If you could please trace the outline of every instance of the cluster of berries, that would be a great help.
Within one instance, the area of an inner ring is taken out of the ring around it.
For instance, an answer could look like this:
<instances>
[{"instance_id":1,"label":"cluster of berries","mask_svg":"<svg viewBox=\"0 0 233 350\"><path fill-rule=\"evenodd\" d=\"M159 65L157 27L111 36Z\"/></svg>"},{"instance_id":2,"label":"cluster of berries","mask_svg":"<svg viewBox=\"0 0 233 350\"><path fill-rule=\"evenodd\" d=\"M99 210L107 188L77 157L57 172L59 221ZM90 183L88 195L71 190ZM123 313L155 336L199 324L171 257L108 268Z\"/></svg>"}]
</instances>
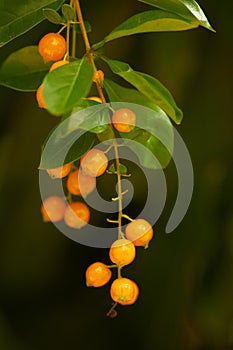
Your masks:
<instances>
[{"instance_id":1,"label":"cluster of berries","mask_svg":"<svg viewBox=\"0 0 233 350\"><path fill-rule=\"evenodd\" d=\"M96 187L96 177L101 176L106 171L108 164L108 159L103 151L96 149L92 149L83 156L80 161L80 168L72 170L72 163L69 163L61 167L46 170L52 179L64 178L68 175L66 186L69 194L77 196L81 196L84 198L92 192L93 192ZM68 226L75 229L79 229L86 225L90 220L90 211L87 205L80 201L70 201L69 206L65 200L57 196L50 196L43 201L41 210L44 221L58 222L63 219Z\"/></svg>"},{"instance_id":2,"label":"cluster of berries","mask_svg":"<svg viewBox=\"0 0 233 350\"><path fill-rule=\"evenodd\" d=\"M81 196L85 199L88 195L94 191L96 187L96 178L104 174L108 167L108 159L105 152L94 147L80 158L80 166L78 169L74 164L70 163L55 169L48 169L47 172L53 178L64 179L67 175L66 186L68 193L67 198L69 203L60 197L56 196L52 196L45 199L42 204L41 210L44 221L58 222L63 219L68 227L75 229L80 229L89 223L90 219L90 211L87 205L82 201L74 201L72 196ZM117 277L112 283L110 289L110 295L115 304L110 311L109 316L113 317L115 305L119 304L124 305L131 305L137 300L139 293L138 285L132 280L121 276L121 269L132 262L135 258L136 254L135 246L140 246L147 248L149 243L153 236L153 229L149 222L141 218L133 220L128 217L131 221L126 227L125 232L122 232L120 227L120 235L117 240L112 243L109 251L109 255L112 265L107 265L101 262L95 262L88 267L85 274L87 286L98 287L103 286L109 282L112 276L111 268L117 268L118 273ZM39 43L38 49L45 61L57 61L51 66L50 71L69 63L66 59L66 41L60 34L50 33L43 37ZM133 130L136 124L136 116L134 112L126 108L121 108L113 112L111 119L112 128L119 132L127 133ZM40 107L46 108L43 96L43 84L37 89L37 100ZM94 75L93 80L97 85L101 86L104 79L104 74L101 70L97 70ZM99 102L104 102L98 97L88 97ZM122 226L119 220L117 225Z\"/></svg>"},{"instance_id":3,"label":"cluster of berries","mask_svg":"<svg viewBox=\"0 0 233 350\"><path fill-rule=\"evenodd\" d=\"M109 252L110 261L115 265L107 265L101 262L95 262L88 267L86 271L86 286L99 287L103 286L109 282L112 276L111 268L118 268L118 276L112 283L110 289L110 296L115 303L123 305L131 305L136 302L139 295L139 289L137 284L132 280L121 276L119 272L123 267L131 263L135 259L136 253L135 246L142 246L147 249L150 240L153 238L153 230L151 225L145 219L135 219L126 226L125 234L125 238L118 239L112 243Z\"/></svg>"},{"instance_id":4,"label":"cluster of berries","mask_svg":"<svg viewBox=\"0 0 233 350\"><path fill-rule=\"evenodd\" d=\"M59 67L64 65L69 64L67 52L67 45L66 41L62 35L55 33L49 33L43 36L39 42L38 47L39 54L42 56L45 62L50 62L48 61L54 62L50 67L49 72L51 72ZM36 92L36 97L38 104L39 108L47 109L43 93L43 82L38 88ZM102 85L104 78L104 73L100 70L96 70L93 77L93 82L97 84ZM100 103L103 101L98 97L92 97L88 99L90 99Z\"/></svg>"},{"instance_id":5,"label":"cluster of berries","mask_svg":"<svg viewBox=\"0 0 233 350\"><path fill-rule=\"evenodd\" d=\"M114 265L109 266L101 262L96 262L90 265L86 271L86 282L87 286L100 287L108 283L112 276L111 268L121 268L129 264L135 259L136 253L135 246L141 246L147 249L149 242L153 236L153 230L149 222L143 219L135 219L126 226L125 237L117 240L111 245L109 253L110 260ZM80 163L82 168L71 172L72 165L68 164L59 168L46 170L52 178L62 178L68 175L66 184L69 193L76 195L82 195L84 198L94 190L96 186L96 177L102 175L107 168L108 162L104 152L96 149L92 149L83 156ZM46 199L43 203L41 209L44 221L49 221L56 222L64 219L65 223L72 228L79 229L86 225L90 219L90 213L89 209L85 203L78 201L74 201L67 205L65 200L59 197L51 196ZM113 301L122 305L131 305L136 301L139 294L139 289L136 283L128 278L119 277L113 281L110 290L110 294Z\"/></svg>"},{"instance_id":6,"label":"cluster of berries","mask_svg":"<svg viewBox=\"0 0 233 350\"><path fill-rule=\"evenodd\" d=\"M136 253L135 246L141 246L147 248L149 243L153 236L153 230L150 224L145 220L140 218L133 220L127 225L125 231L122 235L124 237L113 242L110 248L109 255L111 261L114 265L107 265L101 262L96 262L90 265L86 271L86 286L101 287L108 283L112 276L111 268L117 268L119 272L121 268L129 264L135 259ZM65 178L68 174L66 185L68 192L72 195L85 197L91 193L96 187L96 177L100 176L106 171L108 164L108 159L103 151L95 148L87 152L80 160L80 168L72 170L72 164L70 163L61 167L47 170L48 174L53 178ZM62 220L70 227L74 229L79 229L85 226L90 220L90 211L87 205L80 201L71 201L68 205L64 199L56 196L50 196L42 204L41 210L44 221L49 221L56 222ZM139 289L136 283L130 279L119 276L111 283L110 294L113 301L122 305L131 305L137 300L139 293Z\"/></svg>"}]
</instances>

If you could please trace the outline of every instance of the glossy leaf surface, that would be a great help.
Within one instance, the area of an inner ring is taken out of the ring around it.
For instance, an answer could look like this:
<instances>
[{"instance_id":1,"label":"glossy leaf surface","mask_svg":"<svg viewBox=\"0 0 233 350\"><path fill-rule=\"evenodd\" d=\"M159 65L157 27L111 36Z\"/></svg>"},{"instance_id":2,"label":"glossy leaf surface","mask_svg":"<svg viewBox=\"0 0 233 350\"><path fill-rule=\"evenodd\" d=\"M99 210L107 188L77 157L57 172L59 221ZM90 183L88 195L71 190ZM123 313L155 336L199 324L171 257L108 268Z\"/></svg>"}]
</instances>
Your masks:
<instances>
[{"instance_id":1,"label":"glossy leaf surface","mask_svg":"<svg viewBox=\"0 0 233 350\"><path fill-rule=\"evenodd\" d=\"M33 0L10 0L6 1L0 1L0 47L6 44L15 38L24 33L28 31L39 23L45 19L43 13L43 9L47 7L55 10L59 9L64 2L64 0L39 0L41 1Z\"/></svg>"},{"instance_id":2,"label":"glossy leaf surface","mask_svg":"<svg viewBox=\"0 0 233 350\"><path fill-rule=\"evenodd\" d=\"M183 115L182 111L178 108L171 94L158 80L151 76L147 74L135 71L126 63L114 60L111 60L105 57L104 59L107 63L113 72L118 75L131 84L139 91L149 100L157 105L161 108L178 124L182 121Z\"/></svg>"},{"instance_id":3,"label":"glossy leaf surface","mask_svg":"<svg viewBox=\"0 0 233 350\"><path fill-rule=\"evenodd\" d=\"M0 84L7 87L17 90L24 91L34 91L38 88L45 76L51 66L51 62L46 64L41 56L38 52L37 46L28 46L12 53L4 62L0 68Z\"/></svg>"},{"instance_id":4,"label":"glossy leaf surface","mask_svg":"<svg viewBox=\"0 0 233 350\"><path fill-rule=\"evenodd\" d=\"M48 108L48 111L55 115L61 115L64 113L71 111L74 107L78 105L83 98L86 97L91 87L94 71L92 67L85 57L81 60L78 60L66 65L60 67L49 73L44 80L44 84L43 91L45 102Z\"/></svg>"}]
</instances>

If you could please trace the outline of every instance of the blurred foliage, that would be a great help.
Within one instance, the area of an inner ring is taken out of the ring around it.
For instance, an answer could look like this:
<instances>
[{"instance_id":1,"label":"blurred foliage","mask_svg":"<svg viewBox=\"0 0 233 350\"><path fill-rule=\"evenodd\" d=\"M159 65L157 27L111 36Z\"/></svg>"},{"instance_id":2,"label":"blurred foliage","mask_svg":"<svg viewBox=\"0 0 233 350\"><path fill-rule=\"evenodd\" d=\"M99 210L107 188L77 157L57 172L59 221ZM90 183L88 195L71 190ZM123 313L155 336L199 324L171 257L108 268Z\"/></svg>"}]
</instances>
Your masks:
<instances>
[{"instance_id":1,"label":"blurred foliage","mask_svg":"<svg viewBox=\"0 0 233 350\"><path fill-rule=\"evenodd\" d=\"M1 87L1 122L0 159L1 163L0 182L1 195L0 292L0 348L5 350L70 349L76 348L115 349L172 350L214 350L233 349L233 210L232 156L233 148L232 125L232 81L233 33L231 16L233 3L226 0L199 0L217 33L213 34L204 29L178 33L142 34L107 44L105 51L111 58L129 62L133 68L154 75L168 87L184 111L184 121L178 128L190 152L195 172L195 182L194 195L188 212L182 223L172 234L166 235L164 229L175 200L177 189L177 179L175 168L171 163L166 172L168 191L166 207L155 228L156 235L147 252L139 249L136 262L127 268L127 274L138 282L142 292L137 304L130 307L119 307L119 317L111 321L105 315L111 304L107 287L93 290L85 287L84 272L87 266L96 260L108 261L108 251L79 245L65 237L52 225L42 223L40 215L40 199L37 169L40 157L40 148L48 132L56 123L55 119L37 108L34 93L21 93ZM147 9L146 5L133 0L111 2L103 0L96 2L83 2L84 13L94 29L90 35L92 42L97 42L116 25L140 9ZM55 25L44 22L31 31L1 49L1 61L15 50L28 45L35 45L41 36L49 30L57 30ZM139 172L132 178L136 189L134 204L129 207L129 215L139 212L141 203L145 198L145 187L141 186L141 180ZM109 185L108 177L104 175L99 181L102 189ZM100 215L96 220L104 220ZM137 171L132 167L131 172Z\"/></svg>"}]
</instances>

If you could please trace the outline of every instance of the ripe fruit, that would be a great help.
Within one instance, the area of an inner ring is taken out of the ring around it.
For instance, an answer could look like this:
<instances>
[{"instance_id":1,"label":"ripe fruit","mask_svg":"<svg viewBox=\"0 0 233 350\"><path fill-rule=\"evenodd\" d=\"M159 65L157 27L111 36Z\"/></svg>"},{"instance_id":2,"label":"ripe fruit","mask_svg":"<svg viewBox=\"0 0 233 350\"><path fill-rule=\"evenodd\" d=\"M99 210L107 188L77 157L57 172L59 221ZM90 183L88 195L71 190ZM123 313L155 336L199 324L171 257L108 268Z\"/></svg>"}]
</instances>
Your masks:
<instances>
[{"instance_id":1,"label":"ripe fruit","mask_svg":"<svg viewBox=\"0 0 233 350\"><path fill-rule=\"evenodd\" d=\"M153 238L153 231L152 227L149 222L143 219L137 219L129 223L126 227L126 238L131 241L132 241L135 246L142 246L147 249L150 240Z\"/></svg>"},{"instance_id":2,"label":"ripe fruit","mask_svg":"<svg viewBox=\"0 0 233 350\"><path fill-rule=\"evenodd\" d=\"M126 108L122 108L116 111L115 111L112 117L112 122L115 128L116 129L120 132L129 132L133 130L135 126L136 122L136 116L134 112Z\"/></svg>"},{"instance_id":3,"label":"ripe fruit","mask_svg":"<svg viewBox=\"0 0 233 350\"><path fill-rule=\"evenodd\" d=\"M116 302L122 305L130 305L136 302L137 299L139 294L139 289L136 283L133 281L127 278L122 278L122 277L115 280L114 280L111 286L110 291L111 298Z\"/></svg>"},{"instance_id":4,"label":"ripe fruit","mask_svg":"<svg viewBox=\"0 0 233 350\"><path fill-rule=\"evenodd\" d=\"M63 178L68 175L71 170L72 164L73 163L69 163L63 166L51 169L46 169L47 173L51 176L50 177L55 179L56 178Z\"/></svg>"},{"instance_id":5,"label":"ripe fruit","mask_svg":"<svg viewBox=\"0 0 233 350\"><path fill-rule=\"evenodd\" d=\"M38 50L40 54L44 59L46 61L57 61L61 59L62 59L66 52L67 46L64 37L59 34L53 33L49 33L44 36L43 36L39 42L38 46Z\"/></svg>"},{"instance_id":6,"label":"ripe fruit","mask_svg":"<svg viewBox=\"0 0 233 350\"><path fill-rule=\"evenodd\" d=\"M57 222L63 219L64 214L66 209L66 202L61 198L57 196L51 196L44 200L41 206L41 211L43 218L44 222Z\"/></svg>"},{"instance_id":7,"label":"ripe fruit","mask_svg":"<svg viewBox=\"0 0 233 350\"><path fill-rule=\"evenodd\" d=\"M91 176L85 175L82 174L80 170L77 170L69 174L67 181L67 188L70 193L74 195L81 195L85 198L86 196L92 192L93 192L96 187L96 178Z\"/></svg>"},{"instance_id":8,"label":"ripe fruit","mask_svg":"<svg viewBox=\"0 0 233 350\"><path fill-rule=\"evenodd\" d=\"M96 71L95 72L93 78L93 82L98 83L99 83L101 86L104 80L104 72L102 70L98 70Z\"/></svg>"},{"instance_id":9,"label":"ripe fruit","mask_svg":"<svg viewBox=\"0 0 233 350\"><path fill-rule=\"evenodd\" d=\"M88 267L85 274L86 278L86 285L89 287L100 287L106 284L110 279L112 275L112 273L110 269L104 264L100 262L95 262Z\"/></svg>"},{"instance_id":10,"label":"ripe fruit","mask_svg":"<svg viewBox=\"0 0 233 350\"><path fill-rule=\"evenodd\" d=\"M60 60L62 61L58 61L52 64L49 70L50 72L56 69L61 66L68 64L69 64L69 61L65 60Z\"/></svg>"},{"instance_id":11,"label":"ripe fruit","mask_svg":"<svg viewBox=\"0 0 233 350\"><path fill-rule=\"evenodd\" d=\"M126 265L131 263L135 258L136 252L135 247L133 243L126 239L121 239L114 241L110 248L109 255L112 262L117 264L120 265Z\"/></svg>"},{"instance_id":12,"label":"ripe fruit","mask_svg":"<svg viewBox=\"0 0 233 350\"><path fill-rule=\"evenodd\" d=\"M45 103L42 91L43 87L43 84L41 84L37 90L36 93L36 97L39 107L42 108L46 109L47 107Z\"/></svg>"},{"instance_id":13,"label":"ripe fruit","mask_svg":"<svg viewBox=\"0 0 233 350\"><path fill-rule=\"evenodd\" d=\"M80 163L84 173L90 176L92 176L96 177L101 175L106 171L108 164L108 160L104 152L98 149L93 149L89 151L88 151L81 159Z\"/></svg>"},{"instance_id":14,"label":"ripe fruit","mask_svg":"<svg viewBox=\"0 0 233 350\"><path fill-rule=\"evenodd\" d=\"M81 202L73 202L69 204L69 205L66 209L66 210L64 214L64 220L67 225L72 228L79 229L86 225L89 222L90 218L90 211L86 204L85 204Z\"/></svg>"}]
</instances>

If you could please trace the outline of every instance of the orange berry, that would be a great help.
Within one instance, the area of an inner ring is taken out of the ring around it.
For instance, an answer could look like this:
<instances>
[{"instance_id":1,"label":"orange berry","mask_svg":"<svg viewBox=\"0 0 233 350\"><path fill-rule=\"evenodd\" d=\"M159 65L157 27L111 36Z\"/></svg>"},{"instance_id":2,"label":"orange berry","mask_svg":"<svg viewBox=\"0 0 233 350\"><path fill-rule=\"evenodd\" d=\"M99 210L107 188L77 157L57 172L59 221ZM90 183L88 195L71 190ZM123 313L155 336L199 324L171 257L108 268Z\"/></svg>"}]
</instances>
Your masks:
<instances>
[{"instance_id":1,"label":"orange berry","mask_svg":"<svg viewBox=\"0 0 233 350\"><path fill-rule=\"evenodd\" d=\"M149 222L143 219L137 219L129 223L126 227L126 238L131 241L132 241L135 246L142 246L147 249L150 240L153 238L153 229Z\"/></svg>"},{"instance_id":2,"label":"orange berry","mask_svg":"<svg viewBox=\"0 0 233 350\"><path fill-rule=\"evenodd\" d=\"M96 177L101 175L106 171L108 164L108 160L104 152L98 149L93 149L89 151L81 158L82 159L80 163L84 173L91 176Z\"/></svg>"},{"instance_id":3,"label":"orange berry","mask_svg":"<svg viewBox=\"0 0 233 350\"><path fill-rule=\"evenodd\" d=\"M63 219L64 214L66 209L66 202L61 198L57 196L51 196L44 200L41 206L41 211L43 218L44 221L47 222L57 222Z\"/></svg>"},{"instance_id":4,"label":"orange berry","mask_svg":"<svg viewBox=\"0 0 233 350\"><path fill-rule=\"evenodd\" d=\"M66 52L67 47L65 38L59 34L55 33L49 33L44 36L43 36L39 42L38 46L38 50L40 54L44 59L46 61L56 61L62 59Z\"/></svg>"},{"instance_id":5,"label":"orange berry","mask_svg":"<svg viewBox=\"0 0 233 350\"><path fill-rule=\"evenodd\" d=\"M104 80L104 72L102 70L98 70L96 71L95 72L93 78L93 82L97 83L101 85L102 85L102 84Z\"/></svg>"},{"instance_id":6,"label":"orange berry","mask_svg":"<svg viewBox=\"0 0 233 350\"><path fill-rule=\"evenodd\" d=\"M116 111L115 111L112 117L112 122L115 128L116 129L120 132L129 132L133 130L136 124L136 116L134 112L126 108L122 108Z\"/></svg>"},{"instance_id":7,"label":"orange berry","mask_svg":"<svg viewBox=\"0 0 233 350\"><path fill-rule=\"evenodd\" d=\"M65 213L64 214L64 220L67 225L72 228L79 229L86 225L89 222L90 218L90 211L86 204L85 204L81 202L73 202L69 204L69 205L66 209Z\"/></svg>"},{"instance_id":8,"label":"orange berry","mask_svg":"<svg viewBox=\"0 0 233 350\"><path fill-rule=\"evenodd\" d=\"M72 163L69 163L63 166L51 169L46 169L47 173L49 174L51 178L63 178L67 176L70 172L71 171Z\"/></svg>"},{"instance_id":9,"label":"orange berry","mask_svg":"<svg viewBox=\"0 0 233 350\"><path fill-rule=\"evenodd\" d=\"M100 262L95 262L88 267L85 274L86 278L86 285L89 287L100 287L106 284L110 279L112 275L112 273L110 269L104 264Z\"/></svg>"},{"instance_id":10,"label":"orange berry","mask_svg":"<svg viewBox=\"0 0 233 350\"><path fill-rule=\"evenodd\" d=\"M130 305L136 302L137 299L139 294L139 289L136 283L133 281L127 278L122 278L122 277L115 280L114 280L111 286L110 291L111 298L116 302L122 305Z\"/></svg>"},{"instance_id":11,"label":"orange berry","mask_svg":"<svg viewBox=\"0 0 233 350\"><path fill-rule=\"evenodd\" d=\"M43 88L43 84L41 84L37 90L36 93L36 99L40 108L42 108L46 109L47 107L45 103L43 94L42 90Z\"/></svg>"},{"instance_id":12,"label":"orange berry","mask_svg":"<svg viewBox=\"0 0 233 350\"><path fill-rule=\"evenodd\" d=\"M119 239L114 242L113 243L110 248L109 255L112 262L121 265L126 265L131 263L135 258L136 252L135 247L133 243L126 239Z\"/></svg>"},{"instance_id":13,"label":"orange berry","mask_svg":"<svg viewBox=\"0 0 233 350\"><path fill-rule=\"evenodd\" d=\"M81 195L85 198L86 196L92 192L93 192L96 187L96 178L91 176L85 175L82 174L80 170L77 170L69 174L67 181L67 188L70 193L74 195Z\"/></svg>"},{"instance_id":14,"label":"orange berry","mask_svg":"<svg viewBox=\"0 0 233 350\"><path fill-rule=\"evenodd\" d=\"M69 64L69 61L65 60L60 60L62 61L58 61L52 64L49 70L50 72L56 69L61 66L68 64Z\"/></svg>"},{"instance_id":15,"label":"orange berry","mask_svg":"<svg viewBox=\"0 0 233 350\"><path fill-rule=\"evenodd\" d=\"M90 100L95 101L101 103L102 103L102 102L101 98L100 98L96 96L91 96L93 97L88 97L87 100Z\"/></svg>"}]
</instances>

